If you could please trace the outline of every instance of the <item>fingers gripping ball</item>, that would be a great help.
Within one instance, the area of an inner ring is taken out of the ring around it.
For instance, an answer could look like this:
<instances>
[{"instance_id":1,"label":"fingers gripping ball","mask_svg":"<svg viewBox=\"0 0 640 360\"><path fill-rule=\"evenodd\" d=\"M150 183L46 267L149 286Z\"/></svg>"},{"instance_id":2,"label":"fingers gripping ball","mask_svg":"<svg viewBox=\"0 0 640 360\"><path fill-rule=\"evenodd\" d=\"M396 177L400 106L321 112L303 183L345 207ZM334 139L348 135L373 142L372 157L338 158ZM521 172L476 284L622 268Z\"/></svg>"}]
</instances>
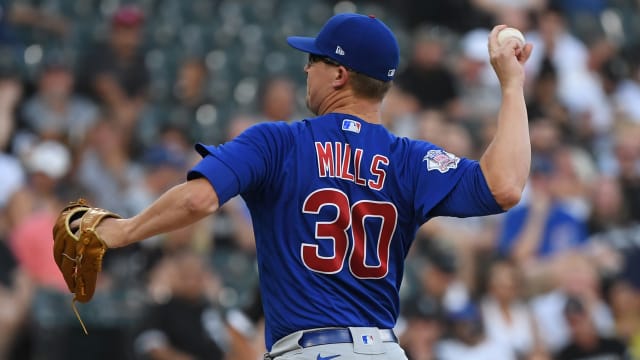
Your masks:
<instances>
[{"instance_id":1,"label":"fingers gripping ball","mask_svg":"<svg viewBox=\"0 0 640 360\"><path fill-rule=\"evenodd\" d=\"M500 31L497 36L498 44L501 45L511 38L515 38L519 43L522 48L524 46L526 41L522 32L515 28L509 27L507 27Z\"/></svg>"},{"instance_id":2,"label":"fingers gripping ball","mask_svg":"<svg viewBox=\"0 0 640 360\"><path fill-rule=\"evenodd\" d=\"M98 235L94 229L107 217L121 218L116 214L103 209L90 207L83 198L75 202L72 202L62 210L53 229L54 244L53 249L53 256L65 280L70 292L74 293L74 301L87 302L91 299L94 293L98 274L101 270L103 257L108 247ZM71 229L71 223L79 219L79 229Z\"/></svg>"}]
</instances>

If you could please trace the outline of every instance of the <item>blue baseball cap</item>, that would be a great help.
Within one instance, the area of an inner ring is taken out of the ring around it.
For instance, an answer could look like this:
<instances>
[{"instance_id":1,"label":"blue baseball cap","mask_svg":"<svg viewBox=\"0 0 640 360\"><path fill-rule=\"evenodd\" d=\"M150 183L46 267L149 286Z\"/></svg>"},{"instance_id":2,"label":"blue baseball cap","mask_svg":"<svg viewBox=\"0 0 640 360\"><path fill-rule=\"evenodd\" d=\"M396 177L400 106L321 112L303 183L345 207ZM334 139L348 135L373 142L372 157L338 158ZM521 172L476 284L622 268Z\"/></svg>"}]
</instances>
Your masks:
<instances>
[{"instance_id":1,"label":"blue baseball cap","mask_svg":"<svg viewBox=\"0 0 640 360\"><path fill-rule=\"evenodd\" d=\"M309 53L328 57L345 66L357 72L382 81L390 81L394 78L399 62L399 47L396 39L391 30L381 21L374 16L368 16L350 13L345 13L332 16L323 27L315 38L295 36L288 37L287 41L290 46L298 50Z\"/></svg>"}]
</instances>

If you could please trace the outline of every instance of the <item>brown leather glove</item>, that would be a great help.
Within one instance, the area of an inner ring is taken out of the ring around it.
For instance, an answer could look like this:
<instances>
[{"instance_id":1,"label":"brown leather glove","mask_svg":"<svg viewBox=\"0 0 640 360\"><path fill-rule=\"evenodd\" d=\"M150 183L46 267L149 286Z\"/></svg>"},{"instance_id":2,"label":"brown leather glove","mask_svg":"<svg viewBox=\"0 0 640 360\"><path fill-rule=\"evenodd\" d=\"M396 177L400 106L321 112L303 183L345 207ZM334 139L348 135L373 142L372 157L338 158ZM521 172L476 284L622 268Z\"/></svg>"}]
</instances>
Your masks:
<instances>
[{"instance_id":1,"label":"brown leather glove","mask_svg":"<svg viewBox=\"0 0 640 360\"><path fill-rule=\"evenodd\" d=\"M98 235L95 230L102 220L109 217L120 218L120 216L104 209L90 207L84 199L79 199L78 201L72 202L62 210L53 229L54 244L53 249L54 258L66 282L70 292L74 293L74 301L87 302L91 299L94 293L98 274L101 270L103 257L108 247ZM72 229L71 225L76 219L81 219L77 229Z\"/></svg>"}]
</instances>

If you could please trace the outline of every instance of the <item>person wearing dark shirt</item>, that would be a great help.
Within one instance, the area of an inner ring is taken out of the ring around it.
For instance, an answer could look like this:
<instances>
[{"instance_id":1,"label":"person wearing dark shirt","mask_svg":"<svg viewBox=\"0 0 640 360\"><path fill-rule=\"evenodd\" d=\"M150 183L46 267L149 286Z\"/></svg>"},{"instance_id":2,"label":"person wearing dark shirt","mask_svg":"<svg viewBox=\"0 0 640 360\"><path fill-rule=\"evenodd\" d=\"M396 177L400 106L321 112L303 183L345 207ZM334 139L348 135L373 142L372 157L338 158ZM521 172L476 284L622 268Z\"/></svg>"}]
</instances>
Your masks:
<instances>
[{"instance_id":1,"label":"person wearing dark shirt","mask_svg":"<svg viewBox=\"0 0 640 360\"><path fill-rule=\"evenodd\" d=\"M20 268L16 259L3 236L1 228L0 231L0 306L2 310L0 314L0 353L0 359L13 360L29 358L30 354L31 346L27 321L31 304L34 288L32 282L25 272Z\"/></svg>"},{"instance_id":2,"label":"person wearing dark shirt","mask_svg":"<svg viewBox=\"0 0 640 360\"><path fill-rule=\"evenodd\" d=\"M585 308L583 303L577 298L569 298L564 310L564 314L570 329L572 338L571 342L557 354L555 358L559 360L582 360L595 359L618 360L625 359L626 347L622 342L616 339L604 337L598 334L597 330Z\"/></svg>"},{"instance_id":3,"label":"person wearing dark shirt","mask_svg":"<svg viewBox=\"0 0 640 360\"><path fill-rule=\"evenodd\" d=\"M165 279L170 285L170 296L166 302L155 304L150 307L147 318L143 325L142 330L135 341L136 352L151 360L171 359L176 360L194 360L198 359L219 360L223 359L228 342L228 335L222 314L212 304L205 295L210 274L202 258L192 252L184 251L171 256L168 260L161 264L165 269L158 269L166 274Z\"/></svg>"},{"instance_id":4,"label":"person wearing dark shirt","mask_svg":"<svg viewBox=\"0 0 640 360\"><path fill-rule=\"evenodd\" d=\"M99 44L89 51L82 62L84 66L80 69L78 79L80 79L79 90L85 93L107 107L125 127L132 128L135 122L139 117L146 102L146 95L150 77L145 65L144 54L141 48L143 41L144 14L140 9L132 5L126 5L118 9L111 18L111 26L107 44Z\"/></svg>"},{"instance_id":5,"label":"person wearing dark shirt","mask_svg":"<svg viewBox=\"0 0 640 360\"><path fill-rule=\"evenodd\" d=\"M177 70L177 76L173 86L172 97L159 108L162 113L150 119L156 125L159 119L168 126L180 129L186 134L191 142L219 142L223 135L219 126L212 126L212 124L220 120L216 114L217 105L207 92L206 88L211 75L203 59L199 57L186 57L180 64ZM155 136L144 140L156 141Z\"/></svg>"},{"instance_id":6,"label":"person wearing dark shirt","mask_svg":"<svg viewBox=\"0 0 640 360\"><path fill-rule=\"evenodd\" d=\"M640 134L639 127L635 126L621 126L619 130L614 135L614 154L618 169L618 176L622 189L623 195L629 206L628 210L631 221L640 221L640 171L637 166L640 161L640 146L638 142L638 137Z\"/></svg>"},{"instance_id":7,"label":"person wearing dark shirt","mask_svg":"<svg viewBox=\"0 0 640 360\"><path fill-rule=\"evenodd\" d=\"M436 29L423 28L417 31L413 48L413 56L408 66L398 77L397 83L402 90L415 98L422 108L434 108L446 110L448 105L457 98L456 81L454 75L445 65L445 50L444 35Z\"/></svg>"}]
</instances>

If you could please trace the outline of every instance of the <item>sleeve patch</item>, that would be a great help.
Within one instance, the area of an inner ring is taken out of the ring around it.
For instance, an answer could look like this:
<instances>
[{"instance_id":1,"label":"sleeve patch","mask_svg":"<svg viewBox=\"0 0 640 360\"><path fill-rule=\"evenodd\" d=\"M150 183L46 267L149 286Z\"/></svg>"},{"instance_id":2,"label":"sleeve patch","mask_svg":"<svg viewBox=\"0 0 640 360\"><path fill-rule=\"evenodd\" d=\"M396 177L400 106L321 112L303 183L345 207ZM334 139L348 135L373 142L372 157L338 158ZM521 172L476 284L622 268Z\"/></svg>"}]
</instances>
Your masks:
<instances>
[{"instance_id":1,"label":"sleeve patch","mask_svg":"<svg viewBox=\"0 0 640 360\"><path fill-rule=\"evenodd\" d=\"M441 173L445 173L452 169L457 168L460 158L452 154L440 149L434 149L428 151L422 160L427 162L427 171L437 170Z\"/></svg>"}]
</instances>

